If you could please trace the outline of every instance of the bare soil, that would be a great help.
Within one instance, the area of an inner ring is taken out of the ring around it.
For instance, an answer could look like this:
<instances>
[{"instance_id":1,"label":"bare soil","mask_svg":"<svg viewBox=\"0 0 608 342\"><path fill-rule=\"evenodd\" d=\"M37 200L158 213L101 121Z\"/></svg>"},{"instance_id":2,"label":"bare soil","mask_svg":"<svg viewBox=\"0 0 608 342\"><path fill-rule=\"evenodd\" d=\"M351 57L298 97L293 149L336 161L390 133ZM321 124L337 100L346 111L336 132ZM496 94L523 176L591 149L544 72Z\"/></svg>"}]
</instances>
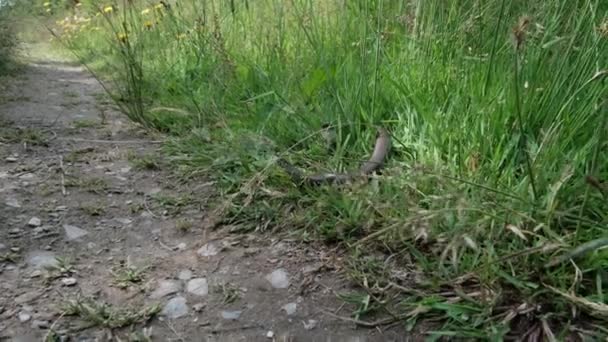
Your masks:
<instances>
[{"instance_id":1,"label":"bare soil","mask_svg":"<svg viewBox=\"0 0 608 342\"><path fill-rule=\"evenodd\" d=\"M48 56L30 57L20 74L0 79L0 269L0 341L42 341L45 337L75 341L135 341L147 335L151 341L376 341L410 340L396 330L358 328L351 322L328 315L324 311L348 317L353 307L344 304L336 295L353 290L342 274L340 253L330 248L261 234L231 234L229 226L206 232L200 226L213 186L211 182L181 183L170 174L170 166L159 150L161 137L152 136L130 122L113 108L95 79L80 66ZM149 318L117 328L106 327L121 319L102 315L93 309L88 321L84 312L65 312L66 303L80 298L81 303L111 304L111 312L141 313L146 307L157 305L163 311L167 302L177 297L178 313L161 311ZM287 276L288 284L281 278L273 287L268 276L275 271ZM200 286L206 282L207 294Z\"/></svg>"}]
</instances>

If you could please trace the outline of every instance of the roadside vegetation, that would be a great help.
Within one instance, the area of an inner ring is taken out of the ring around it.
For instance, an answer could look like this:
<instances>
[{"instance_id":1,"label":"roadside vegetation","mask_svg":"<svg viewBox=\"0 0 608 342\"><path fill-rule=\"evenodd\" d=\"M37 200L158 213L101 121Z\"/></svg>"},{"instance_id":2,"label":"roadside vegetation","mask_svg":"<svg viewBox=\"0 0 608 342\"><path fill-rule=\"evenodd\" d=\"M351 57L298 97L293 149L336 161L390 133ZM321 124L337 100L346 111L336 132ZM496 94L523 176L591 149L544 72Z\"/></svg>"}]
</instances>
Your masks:
<instances>
[{"instance_id":1,"label":"roadside vegetation","mask_svg":"<svg viewBox=\"0 0 608 342\"><path fill-rule=\"evenodd\" d=\"M14 54L17 47L17 41L14 29L14 21L11 20L10 9L9 3L0 2L0 77L14 70Z\"/></svg>"},{"instance_id":2,"label":"roadside vegetation","mask_svg":"<svg viewBox=\"0 0 608 342\"><path fill-rule=\"evenodd\" d=\"M608 3L597 0L516 1L512 0L408 1L217 0L107 3L57 0L37 3L34 11L48 19L58 43L68 48L103 81L117 106L133 121L166 135L165 151L177 174L187 180L213 178L220 194L205 223L209 228L223 222L244 231L269 231L340 245L348 252L348 275L361 286L361 292L343 297L359 307L350 317L365 325L400 323L414 328L418 321L431 322L429 335L474 338L521 336L553 340L576 334L595 339L607 336L608 302L607 206L608 184ZM377 125L391 132L392 151L383 171L368 182L314 188L297 186L276 162L281 157L309 173L353 170L371 153ZM322 133L327 125L335 130L336 143L329 146ZM372 312L388 319L372 322L368 318Z\"/></svg>"}]
</instances>

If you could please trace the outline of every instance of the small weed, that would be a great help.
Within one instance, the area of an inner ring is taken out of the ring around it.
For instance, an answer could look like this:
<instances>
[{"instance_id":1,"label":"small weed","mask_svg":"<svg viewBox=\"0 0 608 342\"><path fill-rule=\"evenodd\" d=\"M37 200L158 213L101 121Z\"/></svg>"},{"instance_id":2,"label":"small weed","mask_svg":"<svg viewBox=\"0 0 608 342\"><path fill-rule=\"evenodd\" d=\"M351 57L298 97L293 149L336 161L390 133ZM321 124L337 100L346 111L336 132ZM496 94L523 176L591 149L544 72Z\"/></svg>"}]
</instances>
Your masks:
<instances>
[{"instance_id":1,"label":"small weed","mask_svg":"<svg viewBox=\"0 0 608 342\"><path fill-rule=\"evenodd\" d=\"M132 265L129 263L122 263L114 268L110 271L114 278L114 284L120 288L124 289L130 286L138 285L142 283L144 279L145 272L147 271L148 267L139 267Z\"/></svg>"},{"instance_id":2,"label":"small weed","mask_svg":"<svg viewBox=\"0 0 608 342\"><path fill-rule=\"evenodd\" d=\"M178 219L175 224L177 230L184 233L188 232L193 226L193 224L191 220L183 219Z\"/></svg>"},{"instance_id":3,"label":"small weed","mask_svg":"<svg viewBox=\"0 0 608 342\"><path fill-rule=\"evenodd\" d=\"M161 307L157 304L137 309L131 308L117 308L101 302L96 301L90 298L78 298L67 301L64 305L64 314L68 316L76 316L92 326L94 326L112 329L124 327L134 324L146 322L160 311Z\"/></svg>"},{"instance_id":4,"label":"small weed","mask_svg":"<svg viewBox=\"0 0 608 342\"><path fill-rule=\"evenodd\" d=\"M232 303L236 301L240 298L240 291L238 287L231 283L222 283L215 286L215 291L221 295L223 304L228 304Z\"/></svg>"},{"instance_id":5,"label":"small weed","mask_svg":"<svg viewBox=\"0 0 608 342\"><path fill-rule=\"evenodd\" d=\"M94 120L88 119L79 119L81 120L76 120L72 122L73 127L77 129L82 128L92 128L100 126L100 123Z\"/></svg>"},{"instance_id":6,"label":"small weed","mask_svg":"<svg viewBox=\"0 0 608 342\"><path fill-rule=\"evenodd\" d=\"M71 90L67 90L63 92L63 96L67 98L76 98L80 96L78 92Z\"/></svg>"},{"instance_id":7,"label":"small weed","mask_svg":"<svg viewBox=\"0 0 608 342\"><path fill-rule=\"evenodd\" d=\"M73 177L69 179L66 179L65 186L68 187L78 188L85 191L99 194L103 193L108 189L108 185L105 179L96 177L82 178Z\"/></svg>"},{"instance_id":8,"label":"small weed","mask_svg":"<svg viewBox=\"0 0 608 342\"><path fill-rule=\"evenodd\" d=\"M130 213L135 214L139 213L145 209L145 207L144 203L138 202L140 203L132 203L129 205L129 209Z\"/></svg>"},{"instance_id":9,"label":"small weed","mask_svg":"<svg viewBox=\"0 0 608 342\"><path fill-rule=\"evenodd\" d=\"M6 262L7 263L17 263L20 257L18 254L11 252L7 252L9 253L0 254L0 263Z\"/></svg>"},{"instance_id":10,"label":"small weed","mask_svg":"<svg viewBox=\"0 0 608 342\"><path fill-rule=\"evenodd\" d=\"M140 156L131 155L129 159L136 169L143 170L159 170L161 165L161 161L159 155L149 154L144 155Z\"/></svg>"},{"instance_id":11,"label":"small weed","mask_svg":"<svg viewBox=\"0 0 608 342\"><path fill-rule=\"evenodd\" d=\"M99 216L103 215L106 211L106 203L98 203L83 204L80 206L80 210L90 216Z\"/></svg>"},{"instance_id":12,"label":"small weed","mask_svg":"<svg viewBox=\"0 0 608 342\"><path fill-rule=\"evenodd\" d=\"M56 257L56 264L51 266L47 267L48 274L45 275L45 281L48 283L57 278L70 276L75 273L75 268L70 258Z\"/></svg>"},{"instance_id":13,"label":"small weed","mask_svg":"<svg viewBox=\"0 0 608 342\"><path fill-rule=\"evenodd\" d=\"M93 147L87 147L85 148L78 149L72 151L64 157L64 161L70 163L72 163L86 161L86 159L91 153L95 152L95 148Z\"/></svg>"},{"instance_id":14,"label":"small weed","mask_svg":"<svg viewBox=\"0 0 608 342\"><path fill-rule=\"evenodd\" d=\"M40 130L32 128L3 128L0 132L0 142L7 143L12 143L27 144L35 146L47 146L48 142L44 134Z\"/></svg>"},{"instance_id":15,"label":"small weed","mask_svg":"<svg viewBox=\"0 0 608 342\"><path fill-rule=\"evenodd\" d=\"M152 197L156 202L156 203L166 210L168 215L173 216L179 214L185 206L195 203L193 199L190 195L176 196L165 195L158 193L160 194L156 194Z\"/></svg>"}]
</instances>

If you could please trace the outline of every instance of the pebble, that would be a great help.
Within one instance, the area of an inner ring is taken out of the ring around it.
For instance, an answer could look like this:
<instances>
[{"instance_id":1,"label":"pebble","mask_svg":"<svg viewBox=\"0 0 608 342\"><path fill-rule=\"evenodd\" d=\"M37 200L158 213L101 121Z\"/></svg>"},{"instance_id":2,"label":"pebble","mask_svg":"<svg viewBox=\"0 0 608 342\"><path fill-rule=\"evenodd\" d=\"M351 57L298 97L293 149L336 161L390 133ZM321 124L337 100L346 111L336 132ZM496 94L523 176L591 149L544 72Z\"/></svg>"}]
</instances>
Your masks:
<instances>
[{"instance_id":1,"label":"pebble","mask_svg":"<svg viewBox=\"0 0 608 342\"><path fill-rule=\"evenodd\" d=\"M187 244L183 242L181 244L180 242L177 246L177 249L181 251L186 250L187 246Z\"/></svg>"},{"instance_id":2,"label":"pebble","mask_svg":"<svg viewBox=\"0 0 608 342\"><path fill-rule=\"evenodd\" d=\"M161 315L165 316L170 319L175 319L187 315L188 309L186 302L186 298L178 296L173 298L169 300L161 311Z\"/></svg>"},{"instance_id":3,"label":"pebble","mask_svg":"<svg viewBox=\"0 0 608 342\"><path fill-rule=\"evenodd\" d=\"M305 330L311 330L317 327L318 323L318 321L313 319L309 319L307 322L303 322Z\"/></svg>"},{"instance_id":4,"label":"pebble","mask_svg":"<svg viewBox=\"0 0 608 342\"><path fill-rule=\"evenodd\" d=\"M204 257L214 256L218 254L219 250L215 244L211 242L210 242L200 248L197 252L198 255Z\"/></svg>"},{"instance_id":5,"label":"pebble","mask_svg":"<svg viewBox=\"0 0 608 342\"><path fill-rule=\"evenodd\" d=\"M18 296L14 300L16 304L24 304L32 301L37 298L41 296L41 292L27 292L23 294Z\"/></svg>"},{"instance_id":6,"label":"pebble","mask_svg":"<svg viewBox=\"0 0 608 342\"><path fill-rule=\"evenodd\" d=\"M61 279L61 283L65 286L72 286L76 284L77 282L77 280L75 278L71 277L67 278L65 278Z\"/></svg>"},{"instance_id":7,"label":"pebble","mask_svg":"<svg viewBox=\"0 0 608 342\"><path fill-rule=\"evenodd\" d=\"M87 235L88 233L87 231L75 226L71 225L64 225L63 227L65 231L66 237L67 240L70 241L79 239Z\"/></svg>"},{"instance_id":8,"label":"pebble","mask_svg":"<svg viewBox=\"0 0 608 342\"><path fill-rule=\"evenodd\" d=\"M23 311L18 314L18 318L20 322L24 323L30 320L31 319L31 315L28 313Z\"/></svg>"},{"instance_id":9,"label":"pebble","mask_svg":"<svg viewBox=\"0 0 608 342\"><path fill-rule=\"evenodd\" d=\"M48 321L42 320L35 320L33 321L32 322L32 327L35 328L42 329L46 329L50 326Z\"/></svg>"},{"instance_id":10,"label":"pebble","mask_svg":"<svg viewBox=\"0 0 608 342\"><path fill-rule=\"evenodd\" d=\"M18 159L16 157L10 156L12 157L7 157L6 156L5 161L10 162L17 162Z\"/></svg>"},{"instance_id":11,"label":"pebble","mask_svg":"<svg viewBox=\"0 0 608 342\"><path fill-rule=\"evenodd\" d=\"M128 218L115 218L115 221L124 225L128 225L132 223L132 220Z\"/></svg>"},{"instance_id":12,"label":"pebble","mask_svg":"<svg viewBox=\"0 0 608 342\"><path fill-rule=\"evenodd\" d=\"M178 279L183 280L181 281L186 281L191 279L193 275L193 273L191 270L185 269L181 271L180 272L178 275Z\"/></svg>"},{"instance_id":13,"label":"pebble","mask_svg":"<svg viewBox=\"0 0 608 342\"><path fill-rule=\"evenodd\" d=\"M151 293L150 297L154 299L159 299L168 295L173 294L181 290L181 285L178 281L170 280L163 280L158 283L157 288Z\"/></svg>"},{"instance_id":14,"label":"pebble","mask_svg":"<svg viewBox=\"0 0 608 342\"><path fill-rule=\"evenodd\" d=\"M266 333L266 337L270 339L273 339L274 337L274 333L273 331L269 331Z\"/></svg>"},{"instance_id":15,"label":"pebble","mask_svg":"<svg viewBox=\"0 0 608 342\"><path fill-rule=\"evenodd\" d=\"M203 303L198 303L193 305L193 310L196 312L200 312L204 309L206 305Z\"/></svg>"},{"instance_id":16,"label":"pebble","mask_svg":"<svg viewBox=\"0 0 608 342\"><path fill-rule=\"evenodd\" d=\"M28 222L28 226L33 227L37 227L41 225L41 219L37 217L32 217Z\"/></svg>"},{"instance_id":17,"label":"pebble","mask_svg":"<svg viewBox=\"0 0 608 342\"><path fill-rule=\"evenodd\" d=\"M147 195L154 195L159 193L163 190L160 188L154 188L150 190L147 193Z\"/></svg>"},{"instance_id":18,"label":"pebble","mask_svg":"<svg viewBox=\"0 0 608 342\"><path fill-rule=\"evenodd\" d=\"M46 251L34 251L30 252L26 258L26 263L31 267L38 269L48 268L57 266L58 262L54 253Z\"/></svg>"},{"instance_id":19,"label":"pebble","mask_svg":"<svg viewBox=\"0 0 608 342\"><path fill-rule=\"evenodd\" d=\"M238 320L240 316L242 313L242 311L222 311L221 314L222 318L229 320Z\"/></svg>"},{"instance_id":20,"label":"pebble","mask_svg":"<svg viewBox=\"0 0 608 342\"><path fill-rule=\"evenodd\" d=\"M5 201L5 203L6 205L13 208L21 208L21 204L20 203L17 199L13 198L10 198Z\"/></svg>"},{"instance_id":21,"label":"pebble","mask_svg":"<svg viewBox=\"0 0 608 342\"><path fill-rule=\"evenodd\" d=\"M276 270L269 274L265 277L271 284L273 288L278 289L284 289L288 287L289 287L289 280L287 272L283 269L276 269Z\"/></svg>"},{"instance_id":22,"label":"pebble","mask_svg":"<svg viewBox=\"0 0 608 342\"><path fill-rule=\"evenodd\" d=\"M206 278L196 278L191 280L190 280L187 285L187 292L199 296L206 296L208 293L208 283Z\"/></svg>"},{"instance_id":23,"label":"pebble","mask_svg":"<svg viewBox=\"0 0 608 342\"><path fill-rule=\"evenodd\" d=\"M297 307L297 304L294 302L290 303L289 303L283 306L282 308L287 314L289 316L293 315L296 311Z\"/></svg>"}]
</instances>

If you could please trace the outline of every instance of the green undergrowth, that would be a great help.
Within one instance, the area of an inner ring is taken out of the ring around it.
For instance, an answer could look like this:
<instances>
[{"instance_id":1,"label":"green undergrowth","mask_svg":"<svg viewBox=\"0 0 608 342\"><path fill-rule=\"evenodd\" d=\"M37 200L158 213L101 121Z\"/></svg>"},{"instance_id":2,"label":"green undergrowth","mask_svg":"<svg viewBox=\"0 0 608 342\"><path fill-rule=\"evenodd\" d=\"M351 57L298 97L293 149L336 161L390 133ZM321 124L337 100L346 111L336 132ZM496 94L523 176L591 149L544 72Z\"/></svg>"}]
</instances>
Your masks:
<instances>
[{"instance_id":1,"label":"green undergrowth","mask_svg":"<svg viewBox=\"0 0 608 342\"><path fill-rule=\"evenodd\" d=\"M15 21L11 16L11 8L7 5L0 8L0 77L3 76L14 73L16 69L15 54L18 47L18 42L16 33L14 29Z\"/></svg>"},{"instance_id":2,"label":"green undergrowth","mask_svg":"<svg viewBox=\"0 0 608 342\"><path fill-rule=\"evenodd\" d=\"M608 313L605 239L607 180L606 137L608 126L608 4L600 1L517 1L513 0L409 1L205 1L104 3L83 1L81 6L68 9L56 0L38 8L57 23L52 27L59 41L69 48L105 82L116 103L130 119L168 136L165 147L170 165L185 179L214 178L221 194L214 213L219 220L243 230L278 231L302 238L342 244L350 253L348 272L363 290L347 299L359 307L352 315L363 321L371 313L386 315L410 327L430 317L441 318L430 335L475 338L488 334L500 339L525 332L550 339L573 335L601 336ZM384 171L369 182L314 188L297 187L275 162L280 156L308 172L353 170L371 153L377 125L390 129L393 148ZM323 123L335 127L338 142L331 149L320 133Z\"/></svg>"}]
</instances>

